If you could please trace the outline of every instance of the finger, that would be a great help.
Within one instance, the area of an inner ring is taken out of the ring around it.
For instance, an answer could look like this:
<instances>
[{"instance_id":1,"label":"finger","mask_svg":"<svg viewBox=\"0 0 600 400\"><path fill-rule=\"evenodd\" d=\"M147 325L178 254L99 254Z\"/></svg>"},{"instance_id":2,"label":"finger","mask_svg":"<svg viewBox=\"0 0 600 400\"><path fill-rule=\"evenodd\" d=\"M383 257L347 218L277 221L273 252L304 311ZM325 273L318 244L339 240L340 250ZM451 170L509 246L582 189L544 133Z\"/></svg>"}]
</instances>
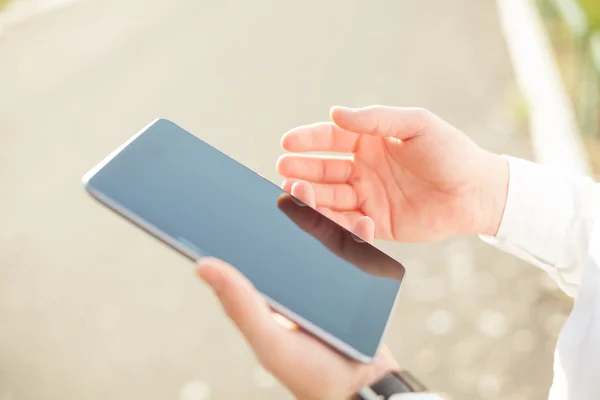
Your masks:
<instances>
[{"instance_id":1,"label":"finger","mask_svg":"<svg viewBox=\"0 0 600 400\"><path fill-rule=\"evenodd\" d=\"M358 108L334 107L331 111L331 117L333 122L341 128L353 132L377 136L392 137L402 140L407 140L420 135L424 132L430 123L433 115L427 110L419 108L409 108L378 106L368 106L370 107Z\"/></svg>"},{"instance_id":2,"label":"finger","mask_svg":"<svg viewBox=\"0 0 600 400\"><path fill-rule=\"evenodd\" d=\"M314 192L314 198L317 207L327 207L339 211L350 211L358 209L358 197L356 192L353 187L347 184L331 184L309 183L311 185ZM297 182L306 182L292 178L284 180L282 186L285 191L290 192L293 185Z\"/></svg>"},{"instance_id":3,"label":"finger","mask_svg":"<svg viewBox=\"0 0 600 400\"><path fill-rule=\"evenodd\" d=\"M339 216L337 215L340 214L333 211L333 210L327 207L317 207L317 209L316 210L324 216L337 223L341 225L341 221Z\"/></svg>"},{"instance_id":4,"label":"finger","mask_svg":"<svg viewBox=\"0 0 600 400\"><path fill-rule=\"evenodd\" d=\"M297 127L284 134L281 142L284 149L291 152L310 152L312 151L319 152L323 151L349 153L354 152L359 136L357 133L347 131L330 122L323 122L315 124Z\"/></svg>"},{"instance_id":5,"label":"finger","mask_svg":"<svg viewBox=\"0 0 600 400\"><path fill-rule=\"evenodd\" d=\"M340 215L338 217L343 223L338 223L353 233L355 228L359 220L366 216L361 212L353 211L351 212L340 212L336 214Z\"/></svg>"},{"instance_id":6,"label":"finger","mask_svg":"<svg viewBox=\"0 0 600 400\"><path fill-rule=\"evenodd\" d=\"M370 217L366 216L359 217L354 226L353 232L355 237L358 241L363 241L371 244L374 240L375 234L375 226L374 222Z\"/></svg>"},{"instance_id":7,"label":"finger","mask_svg":"<svg viewBox=\"0 0 600 400\"><path fill-rule=\"evenodd\" d=\"M281 186L284 191L288 193L291 193L291 189L294 183L301 181L301 180L293 178L285 178L283 181Z\"/></svg>"},{"instance_id":8,"label":"finger","mask_svg":"<svg viewBox=\"0 0 600 400\"><path fill-rule=\"evenodd\" d=\"M273 342L280 340L281 331L272 316L272 312L264 299L249 281L236 269L223 261L213 258L205 258L198 261L197 274L214 290L226 313L259 356L268 351Z\"/></svg>"},{"instance_id":9,"label":"finger","mask_svg":"<svg viewBox=\"0 0 600 400\"><path fill-rule=\"evenodd\" d=\"M291 186L290 194L301 201L306 205L313 208L316 208L315 197L315 193L311 184L305 181L297 181Z\"/></svg>"},{"instance_id":10,"label":"finger","mask_svg":"<svg viewBox=\"0 0 600 400\"><path fill-rule=\"evenodd\" d=\"M341 212L333 210L327 207L317 207L317 211L318 211L323 215L327 217L341 226L348 230L353 231L354 228L359 219L365 215L360 212Z\"/></svg>"},{"instance_id":11,"label":"finger","mask_svg":"<svg viewBox=\"0 0 600 400\"><path fill-rule=\"evenodd\" d=\"M287 154L280 157L277 163L277 169L280 174L288 178L295 178L317 183L346 183L350 177L352 170L352 163L350 159L340 158L311 156L311 157Z\"/></svg>"}]
</instances>

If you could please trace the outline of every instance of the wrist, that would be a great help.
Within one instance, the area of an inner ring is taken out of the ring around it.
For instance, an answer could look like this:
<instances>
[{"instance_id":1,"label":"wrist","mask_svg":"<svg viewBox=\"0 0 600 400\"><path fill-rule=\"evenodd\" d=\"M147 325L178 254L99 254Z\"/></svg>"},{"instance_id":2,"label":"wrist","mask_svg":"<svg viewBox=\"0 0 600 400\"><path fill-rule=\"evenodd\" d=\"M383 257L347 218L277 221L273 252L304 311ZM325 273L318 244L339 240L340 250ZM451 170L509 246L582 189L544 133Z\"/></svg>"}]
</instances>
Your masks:
<instances>
[{"instance_id":1,"label":"wrist","mask_svg":"<svg viewBox=\"0 0 600 400\"><path fill-rule=\"evenodd\" d=\"M338 392L336 396L330 396L330 398L344 399L349 400L355 399L361 388L373 384L392 372L400 369L398 362L395 360L387 346L382 345L377 356L370 364L362 365L358 368L362 371L359 375L347 382L349 385L344 388L341 392Z\"/></svg>"},{"instance_id":2,"label":"wrist","mask_svg":"<svg viewBox=\"0 0 600 400\"><path fill-rule=\"evenodd\" d=\"M480 208L482 217L481 219L482 223L476 233L493 237L496 236L501 224L507 199L509 180L509 165L507 160L503 156L492 153L488 153L487 167L482 169L481 186L481 193L480 197L481 201Z\"/></svg>"},{"instance_id":3,"label":"wrist","mask_svg":"<svg viewBox=\"0 0 600 400\"><path fill-rule=\"evenodd\" d=\"M359 395L360 391L363 387L372 385L384 378L386 376L396 371L399 371L399 367L396 365L380 369L378 369L375 371L369 373L353 384L351 389L343 398L347 400L359 400L361 399Z\"/></svg>"}]
</instances>

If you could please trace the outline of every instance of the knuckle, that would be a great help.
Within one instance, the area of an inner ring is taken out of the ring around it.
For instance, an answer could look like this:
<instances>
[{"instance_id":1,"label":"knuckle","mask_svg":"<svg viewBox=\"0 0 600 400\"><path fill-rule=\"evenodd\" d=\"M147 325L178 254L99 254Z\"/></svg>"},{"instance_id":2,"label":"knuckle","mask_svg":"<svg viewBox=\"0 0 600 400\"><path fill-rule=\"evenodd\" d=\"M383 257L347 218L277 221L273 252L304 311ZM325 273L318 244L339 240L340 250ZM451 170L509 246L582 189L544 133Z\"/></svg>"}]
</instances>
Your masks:
<instances>
[{"instance_id":1,"label":"knuckle","mask_svg":"<svg viewBox=\"0 0 600 400\"><path fill-rule=\"evenodd\" d=\"M329 165L328 160L323 160L321 163L321 172L320 172L322 177L325 182L328 182L329 176Z\"/></svg>"},{"instance_id":2,"label":"knuckle","mask_svg":"<svg viewBox=\"0 0 600 400\"><path fill-rule=\"evenodd\" d=\"M372 105L364 108L368 112L365 116L367 119L368 130L371 135L375 135L381 131L382 125L382 120L385 119L385 111L387 107L379 105Z\"/></svg>"}]
</instances>

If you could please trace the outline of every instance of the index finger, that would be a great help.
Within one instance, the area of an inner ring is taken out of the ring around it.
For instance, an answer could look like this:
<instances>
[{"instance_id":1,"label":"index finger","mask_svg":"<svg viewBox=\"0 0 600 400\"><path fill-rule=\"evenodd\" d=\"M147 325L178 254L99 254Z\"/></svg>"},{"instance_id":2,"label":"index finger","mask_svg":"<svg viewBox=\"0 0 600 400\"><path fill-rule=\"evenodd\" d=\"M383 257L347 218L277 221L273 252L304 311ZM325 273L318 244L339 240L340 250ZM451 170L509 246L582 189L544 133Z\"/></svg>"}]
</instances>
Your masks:
<instances>
[{"instance_id":1,"label":"index finger","mask_svg":"<svg viewBox=\"0 0 600 400\"><path fill-rule=\"evenodd\" d=\"M331 122L321 122L294 128L283 135L281 142L284 149L291 152L308 152L312 151L319 152L329 152L354 153L359 136L359 134L345 130Z\"/></svg>"}]
</instances>

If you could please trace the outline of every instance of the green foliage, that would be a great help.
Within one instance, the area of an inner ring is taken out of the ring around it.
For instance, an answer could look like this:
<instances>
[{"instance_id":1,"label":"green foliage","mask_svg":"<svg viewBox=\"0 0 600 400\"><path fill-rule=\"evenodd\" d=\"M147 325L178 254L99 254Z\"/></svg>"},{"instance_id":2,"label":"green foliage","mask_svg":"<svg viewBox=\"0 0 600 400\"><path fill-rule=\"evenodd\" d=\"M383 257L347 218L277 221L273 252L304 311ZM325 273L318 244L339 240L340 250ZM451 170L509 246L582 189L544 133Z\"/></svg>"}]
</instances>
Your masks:
<instances>
[{"instance_id":1,"label":"green foliage","mask_svg":"<svg viewBox=\"0 0 600 400\"><path fill-rule=\"evenodd\" d=\"M0 9L2 9L7 3L8 5L9 0L0 0Z\"/></svg>"},{"instance_id":2,"label":"green foliage","mask_svg":"<svg viewBox=\"0 0 600 400\"><path fill-rule=\"evenodd\" d=\"M582 7L585 11L588 16L588 19L592 28L595 29L600 29L600 0L579 0Z\"/></svg>"}]
</instances>

